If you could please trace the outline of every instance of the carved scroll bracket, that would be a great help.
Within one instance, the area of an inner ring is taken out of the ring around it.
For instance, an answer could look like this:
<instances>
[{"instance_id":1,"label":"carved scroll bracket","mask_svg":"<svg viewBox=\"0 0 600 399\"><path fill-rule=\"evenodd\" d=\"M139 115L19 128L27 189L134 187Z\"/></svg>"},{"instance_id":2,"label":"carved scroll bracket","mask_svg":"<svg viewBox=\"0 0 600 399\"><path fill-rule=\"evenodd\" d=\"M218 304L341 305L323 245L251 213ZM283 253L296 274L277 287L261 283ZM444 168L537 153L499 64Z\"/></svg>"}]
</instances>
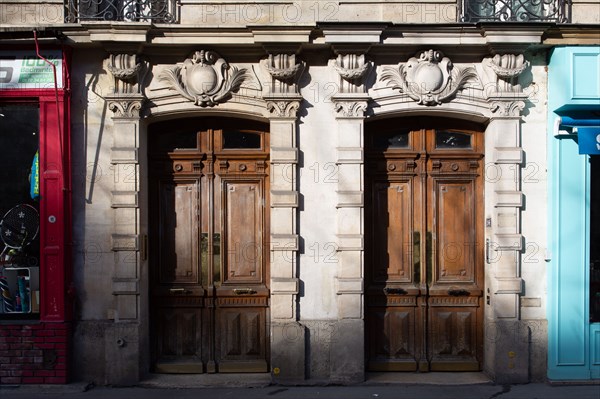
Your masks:
<instances>
[{"instance_id":1,"label":"carved scroll bracket","mask_svg":"<svg viewBox=\"0 0 600 399\"><path fill-rule=\"evenodd\" d=\"M365 54L344 54L346 55L339 54L337 58L333 60L330 60L329 65L336 71L340 78L339 81L339 93L364 93L366 89L364 84L369 71L371 68L371 62L365 60Z\"/></svg>"},{"instance_id":2,"label":"carved scroll bracket","mask_svg":"<svg viewBox=\"0 0 600 399\"><path fill-rule=\"evenodd\" d=\"M493 90L488 90L486 86L486 92L492 91L497 92L521 93L523 90L519 82L519 77L530 65L529 61L525 60L522 54L515 55L511 54L500 55L498 54L491 58L486 58L482 61L484 86L493 85Z\"/></svg>"},{"instance_id":3,"label":"carved scroll bracket","mask_svg":"<svg viewBox=\"0 0 600 399\"><path fill-rule=\"evenodd\" d=\"M148 63L135 54L111 54L108 60L107 68L112 75L114 79L113 93L106 96L108 107L114 114L114 118L125 119L139 119L141 109L145 98L141 87L144 79L149 69Z\"/></svg>"},{"instance_id":4,"label":"carved scroll bracket","mask_svg":"<svg viewBox=\"0 0 600 399\"><path fill-rule=\"evenodd\" d=\"M297 62L295 54L269 54L268 58L261 62L264 67L271 77L271 79L268 96L287 95L299 94L298 86L298 82L305 67L304 62Z\"/></svg>"},{"instance_id":5,"label":"carved scroll bracket","mask_svg":"<svg viewBox=\"0 0 600 399\"><path fill-rule=\"evenodd\" d=\"M141 85L143 78L148 71L148 63L142 60L138 55L132 54L111 54L109 58L107 68L114 78L113 92L125 94L141 93Z\"/></svg>"}]
</instances>

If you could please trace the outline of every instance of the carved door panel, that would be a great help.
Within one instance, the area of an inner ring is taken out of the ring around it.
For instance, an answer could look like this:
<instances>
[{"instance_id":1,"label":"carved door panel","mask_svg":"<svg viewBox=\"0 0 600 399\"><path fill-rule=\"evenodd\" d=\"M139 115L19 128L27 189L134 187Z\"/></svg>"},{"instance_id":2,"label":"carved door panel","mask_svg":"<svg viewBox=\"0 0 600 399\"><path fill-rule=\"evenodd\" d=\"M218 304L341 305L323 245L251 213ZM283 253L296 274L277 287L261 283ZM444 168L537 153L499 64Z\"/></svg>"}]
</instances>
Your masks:
<instances>
[{"instance_id":1,"label":"carved door panel","mask_svg":"<svg viewBox=\"0 0 600 399\"><path fill-rule=\"evenodd\" d=\"M227 372L268 372L268 279L266 238L268 221L268 137L265 133L242 130L223 129L199 132L194 140L179 139L197 148L171 148L167 145L151 147L151 175L156 177L150 181L150 256L152 272L152 329L154 333L154 368L156 372L178 373Z\"/></svg>"},{"instance_id":2,"label":"carved door panel","mask_svg":"<svg viewBox=\"0 0 600 399\"><path fill-rule=\"evenodd\" d=\"M483 284L482 211L482 136L474 132L406 129L380 133L373 132L368 139L367 154L366 260L366 304L368 369L378 371L479 370L482 352L482 288Z\"/></svg>"}]
</instances>

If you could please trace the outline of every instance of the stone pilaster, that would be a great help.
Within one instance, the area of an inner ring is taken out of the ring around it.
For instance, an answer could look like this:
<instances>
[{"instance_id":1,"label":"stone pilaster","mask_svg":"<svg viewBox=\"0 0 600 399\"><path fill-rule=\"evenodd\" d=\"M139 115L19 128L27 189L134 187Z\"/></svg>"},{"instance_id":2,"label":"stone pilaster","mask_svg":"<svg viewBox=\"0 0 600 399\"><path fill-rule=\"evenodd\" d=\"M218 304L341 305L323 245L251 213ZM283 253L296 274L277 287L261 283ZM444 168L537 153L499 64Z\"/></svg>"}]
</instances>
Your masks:
<instances>
[{"instance_id":1,"label":"stone pilaster","mask_svg":"<svg viewBox=\"0 0 600 399\"><path fill-rule=\"evenodd\" d=\"M271 232L270 243L271 261L270 265L271 313L271 354L272 374L275 381L282 382L302 381L305 377L305 328L297 322L297 298L299 291L299 283L297 265L299 242L298 229L298 175L297 116L302 98L298 93L297 81L304 64L296 63L295 55L276 54L263 61L263 65L272 78L268 93L264 97L269 112L270 126L270 148Z\"/></svg>"},{"instance_id":2,"label":"stone pilaster","mask_svg":"<svg viewBox=\"0 0 600 399\"><path fill-rule=\"evenodd\" d=\"M482 80L486 86L487 98L491 113L490 121L486 130L486 153L488 157L486 164L486 258L488 298L491 302L491 311L487 315L486 337L496 337L486 341L488 370L493 370L496 382L528 382L529 352L527 330L520 321L520 298L524 287L520 272L521 266L521 256L524 246L524 238L521 232L521 212L525 201L521 188L521 169L525 158L521 143L521 113L525 107L527 98L518 82L518 76L529 66L521 55L498 55L482 62L483 72Z\"/></svg>"},{"instance_id":3,"label":"stone pilaster","mask_svg":"<svg viewBox=\"0 0 600 399\"><path fill-rule=\"evenodd\" d=\"M494 208L491 215L492 223L491 236L488 236L487 259L492 268L495 279L494 286L494 318L518 318L519 299L522 289L522 281L520 277L520 253L523 248L523 240L520 227L520 215L523 204L523 195L520 187L521 167L523 156L520 139L520 112L524 106L524 101L511 95L510 97L495 96L491 103L493 113L486 131L488 146L494 146L487 154L493 154L493 172L488 164L488 184L494 185L486 192Z\"/></svg>"},{"instance_id":4,"label":"stone pilaster","mask_svg":"<svg viewBox=\"0 0 600 399\"><path fill-rule=\"evenodd\" d=\"M339 93L332 97L338 127L337 136L337 165L338 169L337 198L337 250L338 260L336 286L338 309L338 324L331 348L331 380L342 383L350 383L364 380L364 287L363 274L364 240L364 120L369 98L365 91L364 80L370 67L364 55L348 54L340 55L329 63L337 71ZM348 351L347 347L352 347L353 351Z\"/></svg>"},{"instance_id":5,"label":"stone pilaster","mask_svg":"<svg viewBox=\"0 0 600 399\"><path fill-rule=\"evenodd\" d=\"M111 162L114 174L111 205L113 222L111 237L111 248L114 254L114 268L112 274L112 294L115 299L115 305L110 316L117 323L107 332L106 353L107 359L119 359L114 365L116 372L107 373L107 384L126 385L139 381L139 363L137 358L139 338L138 324L139 320L140 263L145 247L144 237L140 235L140 219L139 198L140 188L139 165L140 129L140 112L145 98L139 87L140 73L144 67L135 55L124 54L112 55L109 59L108 68L114 78L114 92L106 97L108 107L113 113L113 146L111 150Z\"/></svg>"}]
</instances>

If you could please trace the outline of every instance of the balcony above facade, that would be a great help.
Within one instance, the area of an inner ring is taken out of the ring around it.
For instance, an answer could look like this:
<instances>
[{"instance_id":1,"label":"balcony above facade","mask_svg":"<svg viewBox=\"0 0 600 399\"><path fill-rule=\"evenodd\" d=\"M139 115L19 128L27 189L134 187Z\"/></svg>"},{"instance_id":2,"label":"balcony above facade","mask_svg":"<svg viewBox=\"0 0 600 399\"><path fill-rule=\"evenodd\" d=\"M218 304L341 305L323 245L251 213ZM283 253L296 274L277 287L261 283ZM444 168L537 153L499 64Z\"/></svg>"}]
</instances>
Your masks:
<instances>
[{"instance_id":1,"label":"balcony above facade","mask_svg":"<svg viewBox=\"0 0 600 399\"><path fill-rule=\"evenodd\" d=\"M456 13L460 22L545 22L566 23L570 22L571 0L460 0L456 6L460 13L452 12L453 4L448 4L443 12L444 18L448 20L438 22L450 22ZM179 15L181 0L65 0L65 22L98 21L123 21L134 22L138 21L164 23L179 23ZM230 17L240 12L247 20L262 14L260 2L255 2L251 5L242 2L212 1L197 2L205 15L224 13ZM399 6L405 9L405 14L414 16L420 12L418 3L427 4L427 2L411 2L407 1ZM331 18L340 4L329 2L323 5L321 13L325 19ZM281 15L294 18L303 7L287 6ZM424 11L432 17L434 9L440 5L430 2ZM319 14L318 1L314 3L310 9L316 18ZM266 1L265 6L273 10L277 3ZM193 2L183 0L185 8L193 8ZM370 1L370 3L382 3L379 1ZM355 2L356 7L361 3ZM326 15L327 9L330 14Z\"/></svg>"},{"instance_id":2,"label":"balcony above facade","mask_svg":"<svg viewBox=\"0 0 600 399\"><path fill-rule=\"evenodd\" d=\"M323 23L384 23L394 25L407 24L432 25L493 23L522 24L548 23L557 25L580 24L599 24L600 20L598 0L379 0L258 0L254 1L238 0L0 0L0 25L38 26L43 25L103 23L132 23L179 26L196 29L233 27L238 28L266 26L313 27Z\"/></svg>"},{"instance_id":3,"label":"balcony above facade","mask_svg":"<svg viewBox=\"0 0 600 399\"><path fill-rule=\"evenodd\" d=\"M567 23L571 22L571 1L567 0L461 0L461 21L466 22L521 22L526 23L541 22Z\"/></svg>"},{"instance_id":4,"label":"balcony above facade","mask_svg":"<svg viewBox=\"0 0 600 399\"><path fill-rule=\"evenodd\" d=\"M388 18L394 23L398 18L408 22L440 23L459 22L543 22L566 23L571 22L571 0L467 0L431 2L407 1L388 3L384 1L370 0L331 1L325 2L319 1L290 3L272 0L249 2L227 0L223 1L163 0L64 0L65 13L64 22L104 21L151 22L172 24L181 22L180 15L182 4L186 22L188 16L199 16L205 21L214 17L220 17L221 23L240 22L261 23L268 14L268 21L274 23L278 19L294 23L305 21L304 17L309 16L316 22L331 22L343 14L343 8L359 11L357 15L378 22L383 22ZM381 18L373 18L370 13L359 12L365 5L378 12Z\"/></svg>"},{"instance_id":5,"label":"balcony above facade","mask_svg":"<svg viewBox=\"0 0 600 399\"><path fill-rule=\"evenodd\" d=\"M116 21L165 23L170 24L179 22L179 0L64 0L65 12L64 20L68 23L88 21Z\"/></svg>"}]
</instances>

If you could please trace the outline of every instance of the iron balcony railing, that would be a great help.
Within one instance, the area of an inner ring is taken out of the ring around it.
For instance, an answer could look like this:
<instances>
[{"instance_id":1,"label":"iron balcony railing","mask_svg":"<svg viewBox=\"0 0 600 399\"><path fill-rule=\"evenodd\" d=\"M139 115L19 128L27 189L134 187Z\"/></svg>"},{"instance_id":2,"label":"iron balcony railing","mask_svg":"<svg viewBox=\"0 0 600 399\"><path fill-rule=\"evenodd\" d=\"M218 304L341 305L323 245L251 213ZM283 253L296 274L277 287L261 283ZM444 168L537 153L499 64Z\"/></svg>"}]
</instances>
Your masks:
<instances>
[{"instance_id":1,"label":"iron balcony railing","mask_svg":"<svg viewBox=\"0 0 600 399\"><path fill-rule=\"evenodd\" d=\"M571 0L461 0L461 21L466 22L543 22L566 23L570 22L571 12Z\"/></svg>"},{"instance_id":2,"label":"iron balcony railing","mask_svg":"<svg viewBox=\"0 0 600 399\"><path fill-rule=\"evenodd\" d=\"M179 23L179 0L65 0L65 22L100 21L123 21L140 22L175 23Z\"/></svg>"},{"instance_id":3,"label":"iron balcony railing","mask_svg":"<svg viewBox=\"0 0 600 399\"><path fill-rule=\"evenodd\" d=\"M140 21L164 23L179 23L179 0L65 0L65 22L98 21ZM570 22L571 12L571 0L459 0L460 12L460 21L465 22L545 22L566 23Z\"/></svg>"}]
</instances>

